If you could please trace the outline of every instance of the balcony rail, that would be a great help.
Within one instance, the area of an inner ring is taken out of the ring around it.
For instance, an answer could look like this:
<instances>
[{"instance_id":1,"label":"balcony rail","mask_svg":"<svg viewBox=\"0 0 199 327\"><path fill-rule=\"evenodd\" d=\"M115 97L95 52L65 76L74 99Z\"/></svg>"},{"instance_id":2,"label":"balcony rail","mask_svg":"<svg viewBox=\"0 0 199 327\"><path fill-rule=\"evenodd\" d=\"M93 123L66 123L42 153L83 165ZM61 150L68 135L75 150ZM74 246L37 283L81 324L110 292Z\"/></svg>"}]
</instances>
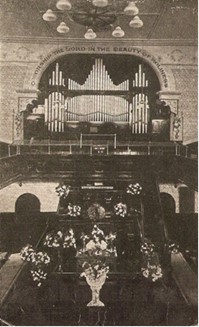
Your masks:
<instances>
[{"instance_id":1,"label":"balcony rail","mask_svg":"<svg viewBox=\"0 0 199 327\"><path fill-rule=\"evenodd\" d=\"M44 140L40 141L36 140L32 142L25 140L19 143L15 143L8 145L8 152L7 157L16 156L26 154L37 154L60 155L64 156L71 155L87 155L91 156L96 155L157 155L161 156L164 155L168 155L181 156L187 158L193 158L189 150L188 146L184 146L178 143L172 142L147 142L123 141L117 142L116 138L116 134L109 134L109 139L105 139L106 135L105 134L103 138L89 139L87 134L82 134L79 140L58 141L50 140ZM112 138L111 140L110 135Z\"/></svg>"}]
</instances>

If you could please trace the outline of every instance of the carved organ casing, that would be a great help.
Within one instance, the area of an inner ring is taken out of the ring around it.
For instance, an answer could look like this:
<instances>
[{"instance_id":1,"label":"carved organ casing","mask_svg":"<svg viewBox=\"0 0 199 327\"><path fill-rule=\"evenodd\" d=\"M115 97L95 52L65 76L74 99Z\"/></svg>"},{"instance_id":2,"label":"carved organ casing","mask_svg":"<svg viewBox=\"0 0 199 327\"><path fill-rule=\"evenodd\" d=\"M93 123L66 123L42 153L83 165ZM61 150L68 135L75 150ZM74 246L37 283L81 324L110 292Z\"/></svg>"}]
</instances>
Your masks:
<instances>
[{"instance_id":1,"label":"carved organ casing","mask_svg":"<svg viewBox=\"0 0 199 327\"><path fill-rule=\"evenodd\" d=\"M48 95L45 99L45 123L50 132L64 132L65 123L70 122L75 122L84 121L96 123L111 122L122 124L128 124L134 134L142 134L147 133L148 129L149 115L149 108L147 91L148 89L148 81L144 72L141 63L138 67L138 71L132 75L131 79L129 78L118 85L114 84L103 62L103 58L96 58L93 66L84 83L80 84L72 79L64 76L64 72L60 70L58 62L55 67L48 81L48 86L49 90Z\"/></svg>"}]
</instances>

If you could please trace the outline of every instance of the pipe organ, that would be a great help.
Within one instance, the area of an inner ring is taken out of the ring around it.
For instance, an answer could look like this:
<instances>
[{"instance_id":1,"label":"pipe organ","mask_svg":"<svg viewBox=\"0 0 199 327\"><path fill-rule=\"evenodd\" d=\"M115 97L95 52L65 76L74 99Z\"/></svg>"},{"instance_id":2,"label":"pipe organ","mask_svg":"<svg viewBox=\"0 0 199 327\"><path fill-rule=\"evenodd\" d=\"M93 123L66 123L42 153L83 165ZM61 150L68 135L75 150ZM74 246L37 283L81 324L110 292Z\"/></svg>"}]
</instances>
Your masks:
<instances>
[{"instance_id":1,"label":"pipe organ","mask_svg":"<svg viewBox=\"0 0 199 327\"><path fill-rule=\"evenodd\" d=\"M64 132L64 127L65 123L70 122L86 121L93 122L112 122L129 124L133 134L142 134L147 133L149 118L149 109L147 91L148 85L148 81L140 63L138 71L130 78L117 85L114 84L101 58L97 58L92 68L83 85L67 77L64 77L64 72L60 70L58 62L55 67L48 81L49 93L44 105L45 109L45 123L50 132Z\"/></svg>"},{"instance_id":2,"label":"pipe organ","mask_svg":"<svg viewBox=\"0 0 199 327\"><path fill-rule=\"evenodd\" d=\"M68 81L68 86L69 90L83 90L110 91L128 91L129 89L129 80L127 80L122 83L118 85L115 85L111 79L106 69L102 59L95 59L95 64L94 64L90 73L86 79L85 83L82 85L74 81L69 78Z\"/></svg>"},{"instance_id":3,"label":"pipe organ","mask_svg":"<svg viewBox=\"0 0 199 327\"><path fill-rule=\"evenodd\" d=\"M64 131L64 127L65 117L64 118L65 107L64 109L65 98L61 91L59 89L60 86L64 86L64 80L62 75L62 71L59 70L59 64L57 63L54 71L52 71L52 74L48 81L49 89L52 87L52 92L49 93L48 98L45 99L44 108L44 119L49 131L54 132L62 132ZM54 90L57 89L56 91Z\"/></svg>"},{"instance_id":4,"label":"pipe organ","mask_svg":"<svg viewBox=\"0 0 199 327\"><path fill-rule=\"evenodd\" d=\"M101 122L124 122L129 123L129 102L121 97L108 95L80 95L67 100L66 105L67 110L66 111L66 121L80 121Z\"/></svg>"},{"instance_id":5,"label":"pipe organ","mask_svg":"<svg viewBox=\"0 0 199 327\"><path fill-rule=\"evenodd\" d=\"M135 134L142 134L147 133L149 120L150 116L148 100L147 92L148 86L148 81L145 74L142 70L142 65L139 65L139 69L137 73L135 73L135 76L133 80L133 89L137 88L137 89L142 91L140 93L140 91L133 96L132 103L132 133ZM145 94L144 92L143 90L145 90Z\"/></svg>"}]
</instances>

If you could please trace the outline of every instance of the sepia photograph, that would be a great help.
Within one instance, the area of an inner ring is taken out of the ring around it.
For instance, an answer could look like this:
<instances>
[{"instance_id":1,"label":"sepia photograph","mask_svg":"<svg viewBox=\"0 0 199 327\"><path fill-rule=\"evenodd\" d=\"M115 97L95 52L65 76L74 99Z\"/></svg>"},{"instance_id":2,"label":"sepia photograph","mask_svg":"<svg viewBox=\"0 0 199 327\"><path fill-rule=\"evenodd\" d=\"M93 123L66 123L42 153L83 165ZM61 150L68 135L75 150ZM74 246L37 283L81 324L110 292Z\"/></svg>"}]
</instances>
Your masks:
<instances>
[{"instance_id":1,"label":"sepia photograph","mask_svg":"<svg viewBox=\"0 0 199 327\"><path fill-rule=\"evenodd\" d=\"M198 326L198 54L198 0L0 0L0 326Z\"/></svg>"}]
</instances>

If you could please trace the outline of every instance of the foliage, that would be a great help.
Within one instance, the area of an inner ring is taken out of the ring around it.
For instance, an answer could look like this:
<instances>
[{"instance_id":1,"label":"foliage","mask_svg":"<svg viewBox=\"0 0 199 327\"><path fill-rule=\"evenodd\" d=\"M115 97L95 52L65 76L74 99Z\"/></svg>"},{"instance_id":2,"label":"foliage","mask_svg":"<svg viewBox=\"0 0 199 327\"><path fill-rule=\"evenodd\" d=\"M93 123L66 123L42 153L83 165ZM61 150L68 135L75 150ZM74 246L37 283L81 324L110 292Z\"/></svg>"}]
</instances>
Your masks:
<instances>
[{"instance_id":1,"label":"foliage","mask_svg":"<svg viewBox=\"0 0 199 327\"><path fill-rule=\"evenodd\" d=\"M114 207L114 211L116 215L124 218L126 216L127 212L127 205L120 202L121 203L116 204Z\"/></svg>"},{"instance_id":2,"label":"foliage","mask_svg":"<svg viewBox=\"0 0 199 327\"><path fill-rule=\"evenodd\" d=\"M149 255L153 253L155 248L154 244L149 241L145 241L141 246L141 247L140 251L144 254Z\"/></svg>"},{"instance_id":3,"label":"foliage","mask_svg":"<svg viewBox=\"0 0 199 327\"><path fill-rule=\"evenodd\" d=\"M142 268L141 269L142 273L144 277L150 279L154 282L163 276L162 271L161 265L159 264L155 265L151 265L149 261L146 266Z\"/></svg>"},{"instance_id":4,"label":"foliage","mask_svg":"<svg viewBox=\"0 0 199 327\"><path fill-rule=\"evenodd\" d=\"M145 240L141 246L140 250L143 256L143 262L141 270L142 274L144 277L149 279L153 282L154 282L159 279L163 276L161 265L160 265L158 253L155 250L155 245L149 240Z\"/></svg>"},{"instance_id":5,"label":"foliage","mask_svg":"<svg viewBox=\"0 0 199 327\"><path fill-rule=\"evenodd\" d=\"M169 241L167 245L168 251L168 252L172 254L176 254L179 253L179 245L171 241Z\"/></svg>"},{"instance_id":6,"label":"foliage","mask_svg":"<svg viewBox=\"0 0 199 327\"><path fill-rule=\"evenodd\" d=\"M24 261L28 262L31 268L30 267L30 272L32 276L34 282L36 282L37 286L40 287L42 283L42 280L45 280L47 277L46 266L49 265L50 261L51 261L50 258L46 252L41 252L43 251L36 252L31 245L28 244L28 245L23 248L22 249L20 254L23 261Z\"/></svg>"},{"instance_id":7,"label":"foliage","mask_svg":"<svg viewBox=\"0 0 199 327\"><path fill-rule=\"evenodd\" d=\"M77 205L75 205L69 204L68 207L68 215L72 217L75 217L80 216L81 212L81 207Z\"/></svg>"},{"instance_id":8,"label":"foliage","mask_svg":"<svg viewBox=\"0 0 199 327\"><path fill-rule=\"evenodd\" d=\"M71 187L70 185L67 185L62 182L55 188L57 195L58 193L59 198L60 197L66 198L69 194Z\"/></svg>"},{"instance_id":9,"label":"foliage","mask_svg":"<svg viewBox=\"0 0 199 327\"><path fill-rule=\"evenodd\" d=\"M107 236L97 225L94 225L93 229L90 235L88 235L84 233L82 233L80 238L83 242L83 246L82 247L78 252L78 256L84 255L93 256L108 256L112 254L117 255L116 249L114 245L114 241L116 238L116 233L114 233L110 232Z\"/></svg>"},{"instance_id":10,"label":"foliage","mask_svg":"<svg viewBox=\"0 0 199 327\"><path fill-rule=\"evenodd\" d=\"M142 191L142 187L139 183L135 183L133 184L129 184L127 188L126 192L131 194L132 195L140 195Z\"/></svg>"},{"instance_id":11,"label":"foliage","mask_svg":"<svg viewBox=\"0 0 199 327\"><path fill-rule=\"evenodd\" d=\"M85 261L82 265L83 270L85 270L81 273L80 277L88 277L91 279L96 280L100 278L101 276L105 274L106 275L109 271L109 266L104 263L100 260L96 260L91 263L92 262Z\"/></svg>"},{"instance_id":12,"label":"foliage","mask_svg":"<svg viewBox=\"0 0 199 327\"><path fill-rule=\"evenodd\" d=\"M71 227L69 230L61 231L62 230L57 231L53 231L49 233L45 236L44 243L44 245L50 248L67 248L72 247L76 248L76 241L74 235L73 229Z\"/></svg>"}]
</instances>

